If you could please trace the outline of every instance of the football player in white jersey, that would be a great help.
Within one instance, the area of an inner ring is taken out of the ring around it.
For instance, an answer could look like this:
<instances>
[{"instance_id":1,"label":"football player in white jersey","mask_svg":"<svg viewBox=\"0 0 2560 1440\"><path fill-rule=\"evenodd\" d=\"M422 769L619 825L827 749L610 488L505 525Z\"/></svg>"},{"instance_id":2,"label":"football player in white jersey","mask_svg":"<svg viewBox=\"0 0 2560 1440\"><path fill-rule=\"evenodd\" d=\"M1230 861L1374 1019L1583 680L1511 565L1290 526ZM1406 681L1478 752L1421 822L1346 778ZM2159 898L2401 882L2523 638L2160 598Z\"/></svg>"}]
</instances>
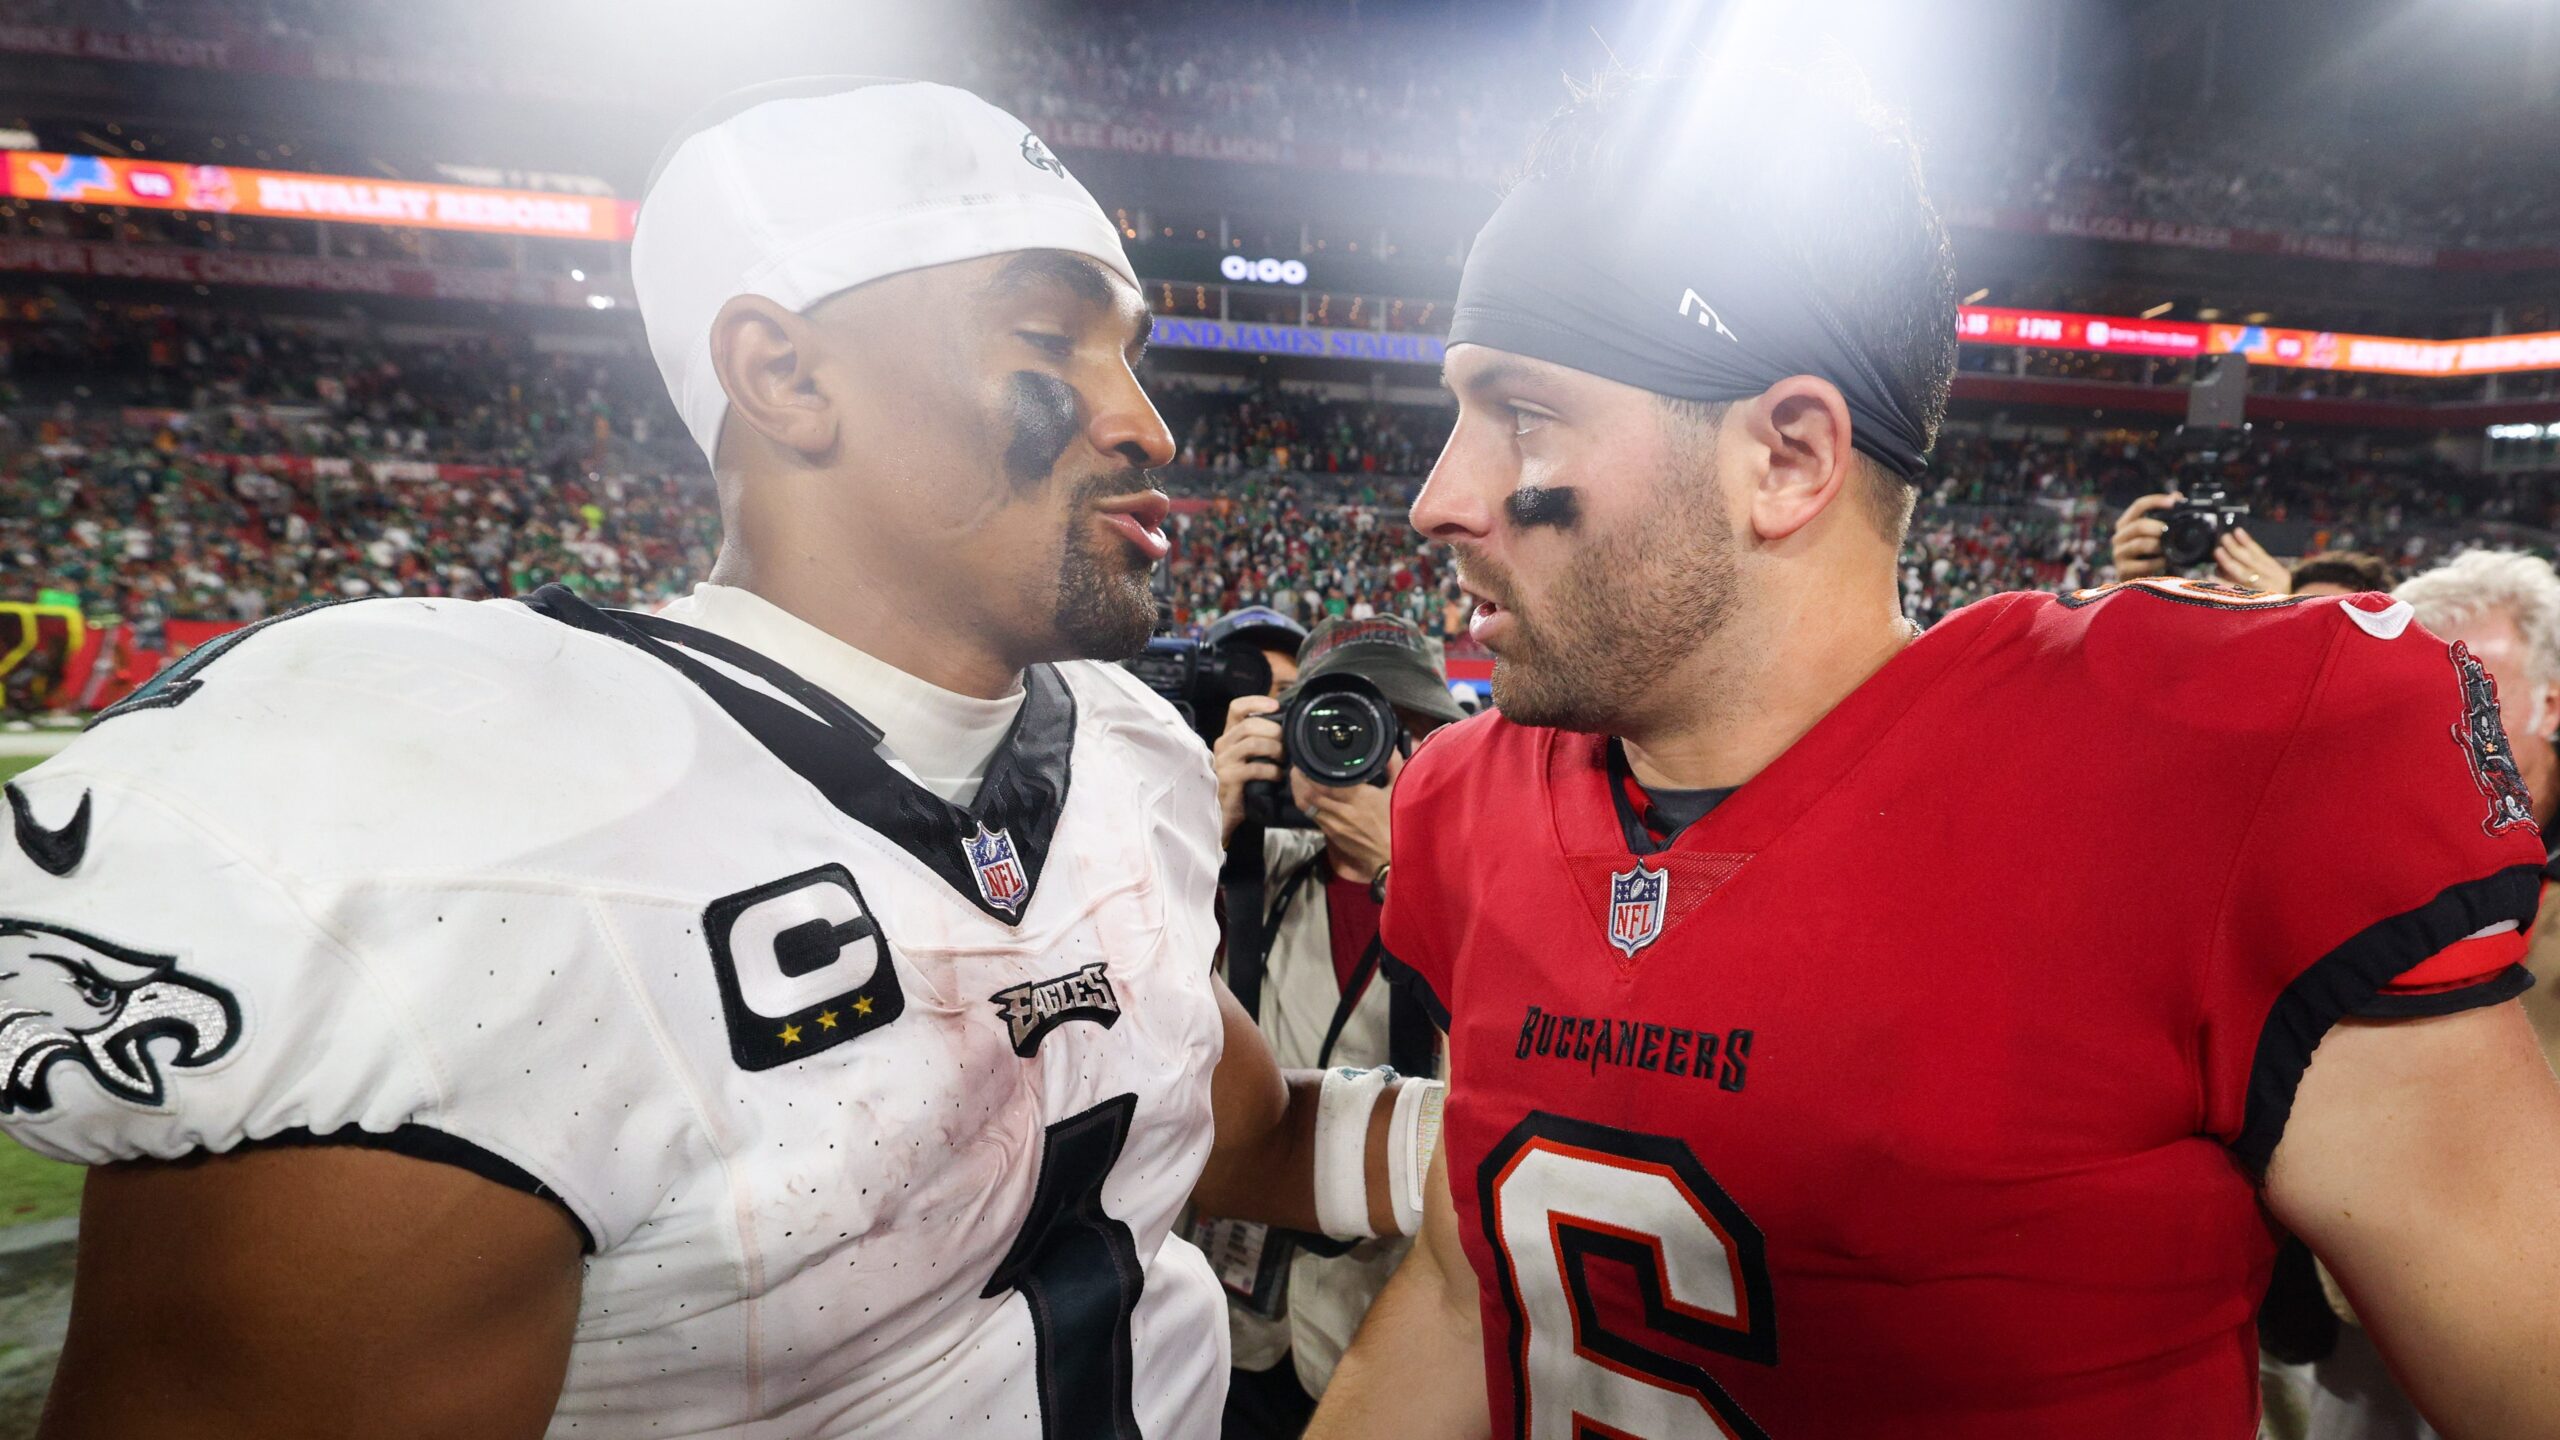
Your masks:
<instances>
[{"instance_id":1,"label":"football player in white jersey","mask_svg":"<svg viewBox=\"0 0 2560 1440\"><path fill-rule=\"evenodd\" d=\"M661 616L599 610L561 588L491 603L389 598L328 606L238 632L190 655L8 791L14 843L0 849L0 1127L40 1151L89 1164L72 1324L44 1427L46 1436L946 1436L990 1440L1182 1440L1214 1434L1227 1364L1218 1282L1172 1226L1183 1203L1335 1234L1414 1225L1429 1088L1375 1074L1283 1077L1210 974L1219 825L1208 758L1165 705L1113 664L1145 640L1167 501L1145 478L1173 447L1131 369L1149 322L1115 228L1036 136L975 96L929 84L836 82L750 97L684 137L651 182L632 256L644 322L673 397L716 471L727 538L711 580Z\"/></svg>"}]
</instances>

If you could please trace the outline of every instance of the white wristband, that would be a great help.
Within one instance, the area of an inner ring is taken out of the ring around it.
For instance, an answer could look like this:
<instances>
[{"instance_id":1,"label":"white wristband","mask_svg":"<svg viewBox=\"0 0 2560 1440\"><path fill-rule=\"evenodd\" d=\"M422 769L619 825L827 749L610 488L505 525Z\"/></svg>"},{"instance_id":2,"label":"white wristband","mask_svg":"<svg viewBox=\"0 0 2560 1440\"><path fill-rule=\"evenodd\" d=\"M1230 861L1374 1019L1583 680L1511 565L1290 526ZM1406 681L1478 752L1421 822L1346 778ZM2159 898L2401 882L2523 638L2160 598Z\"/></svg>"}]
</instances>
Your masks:
<instances>
[{"instance_id":1,"label":"white wristband","mask_svg":"<svg viewBox=\"0 0 2560 1440\"><path fill-rule=\"evenodd\" d=\"M1420 1233L1426 1196L1424 1185L1439 1139L1447 1086L1441 1081L1409 1080L1398 1090L1389 1137L1389 1178L1395 1223L1400 1234L1408 1236Z\"/></svg>"},{"instance_id":2,"label":"white wristband","mask_svg":"<svg viewBox=\"0 0 2560 1440\"><path fill-rule=\"evenodd\" d=\"M1314 1140L1313 1173L1315 1207L1319 1230L1333 1238L1372 1238L1376 1232L1370 1220L1365 1165L1370 1117L1380 1096L1397 1075L1392 1068L1359 1069L1340 1067L1326 1071L1321 1084Z\"/></svg>"}]
</instances>

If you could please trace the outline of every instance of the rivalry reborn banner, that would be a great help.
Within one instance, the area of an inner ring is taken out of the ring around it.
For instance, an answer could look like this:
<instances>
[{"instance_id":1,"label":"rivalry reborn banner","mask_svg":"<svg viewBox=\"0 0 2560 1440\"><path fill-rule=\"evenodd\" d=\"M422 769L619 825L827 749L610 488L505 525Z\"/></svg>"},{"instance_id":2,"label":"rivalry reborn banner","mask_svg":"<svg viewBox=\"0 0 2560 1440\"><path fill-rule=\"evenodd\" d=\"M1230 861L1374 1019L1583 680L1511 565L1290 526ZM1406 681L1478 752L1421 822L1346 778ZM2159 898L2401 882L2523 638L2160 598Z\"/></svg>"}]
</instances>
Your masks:
<instances>
[{"instance_id":1,"label":"rivalry reborn banner","mask_svg":"<svg viewBox=\"0 0 2560 1440\"><path fill-rule=\"evenodd\" d=\"M265 170L231 166L154 163L123 158L22 151L7 154L7 194L21 199L457 230L539 237L618 241L630 238L636 204L611 198Z\"/></svg>"},{"instance_id":2,"label":"rivalry reborn banner","mask_svg":"<svg viewBox=\"0 0 2560 1440\"><path fill-rule=\"evenodd\" d=\"M2417 339L2215 323L2211 324L1967 306L1960 309L1958 337L1968 343L2175 357L2239 354L2256 364L2347 372L2456 377L2560 369L2560 331L2445 340Z\"/></svg>"},{"instance_id":3,"label":"rivalry reborn banner","mask_svg":"<svg viewBox=\"0 0 2560 1440\"><path fill-rule=\"evenodd\" d=\"M0 273L18 272L183 284L229 285L505 304L601 309L636 303L627 276L594 275L582 282L552 271L453 266L432 266L388 261L22 237L0 237Z\"/></svg>"},{"instance_id":4,"label":"rivalry reborn banner","mask_svg":"<svg viewBox=\"0 0 2560 1440\"><path fill-rule=\"evenodd\" d=\"M2309 369L2451 377L2560 369L2560 331L2444 340L2416 339L2219 324L2210 327L2213 352L2246 355L2252 363Z\"/></svg>"}]
</instances>

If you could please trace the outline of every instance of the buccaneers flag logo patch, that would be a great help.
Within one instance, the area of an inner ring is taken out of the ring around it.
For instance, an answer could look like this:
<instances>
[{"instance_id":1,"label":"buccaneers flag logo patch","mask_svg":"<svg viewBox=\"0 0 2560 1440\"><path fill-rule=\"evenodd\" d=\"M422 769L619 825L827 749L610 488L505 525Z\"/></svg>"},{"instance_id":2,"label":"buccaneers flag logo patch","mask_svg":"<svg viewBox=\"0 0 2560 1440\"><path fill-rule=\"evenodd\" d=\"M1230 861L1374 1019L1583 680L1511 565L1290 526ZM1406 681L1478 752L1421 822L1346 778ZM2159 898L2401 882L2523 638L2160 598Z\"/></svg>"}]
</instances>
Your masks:
<instances>
[{"instance_id":1,"label":"buccaneers flag logo patch","mask_svg":"<svg viewBox=\"0 0 2560 1440\"><path fill-rule=\"evenodd\" d=\"M2519 825L2533 825L2529 791L2522 780L2499 714L2495 681L2464 643L2455 642L2448 648L2460 680L2465 710L2450 732L2462 750L2474 781L2490 805L2483 829L2492 836Z\"/></svg>"}]
</instances>

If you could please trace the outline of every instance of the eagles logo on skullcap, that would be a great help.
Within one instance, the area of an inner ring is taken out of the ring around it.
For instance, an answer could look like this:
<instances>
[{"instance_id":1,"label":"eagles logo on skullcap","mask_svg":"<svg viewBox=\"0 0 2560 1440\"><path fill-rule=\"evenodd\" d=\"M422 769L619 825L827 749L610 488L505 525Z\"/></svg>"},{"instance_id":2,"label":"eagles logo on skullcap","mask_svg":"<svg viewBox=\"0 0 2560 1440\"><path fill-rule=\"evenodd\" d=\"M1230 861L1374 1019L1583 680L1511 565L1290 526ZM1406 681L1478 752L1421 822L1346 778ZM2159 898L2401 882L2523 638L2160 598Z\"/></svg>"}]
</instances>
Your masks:
<instances>
[{"instance_id":1,"label":"eagles logo on skullcap","mask_svg":"<svg viewBox=\"0 0 2560 1440\"><path fill-rule=\"evenodd\" d=\"M1020 144L1021 153L1025 161L1035 168L1047 171L1063 179L1067 177L1066 168L1036 133L1026 132Z\"/></svg>"},{"instance_id":2,"label":"eagles logo on skullcap","mask_svg":"<svg viewBox=\"0 0 2560 1440\"><path fill-rule=\"evenodd\" d=\"M209 1065L233 1049L241 1029L239 1004L225 989L176 970L174 957L138 951L71 929L0 916L0 1112L35 1112L53 1106L49 1074L59 1061L79 1063L111 1095L136 1105L157 1106L167 1097L162 1064L194 1069ZM155 1039L174 1043L153 1049Z\"/></svg>"}]
</instances>

